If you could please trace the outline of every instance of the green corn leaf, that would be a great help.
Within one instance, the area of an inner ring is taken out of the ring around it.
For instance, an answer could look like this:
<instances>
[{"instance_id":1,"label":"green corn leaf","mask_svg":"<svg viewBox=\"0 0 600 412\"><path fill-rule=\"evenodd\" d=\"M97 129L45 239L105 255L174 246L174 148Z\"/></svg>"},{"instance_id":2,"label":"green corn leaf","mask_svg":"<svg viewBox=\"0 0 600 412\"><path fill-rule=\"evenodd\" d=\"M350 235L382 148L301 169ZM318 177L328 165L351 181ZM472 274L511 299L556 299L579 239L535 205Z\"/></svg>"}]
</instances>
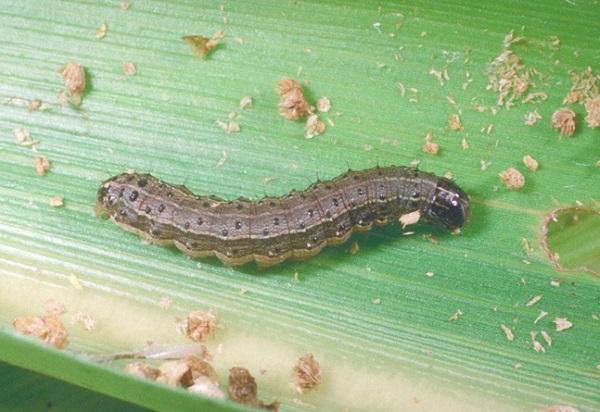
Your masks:
<instances>
[{"instance_id":1,"label":"green corn leaf","mask_svg":"<svg viewBox=\"0 0 600 412\"><path fill-rule=\"evenodd\" d=\"M600 408L600 309L598 276L556 271L540 244L543 222L549 211L579 203L597 209L600 190L599 131L586 126L583 104L568 105L578 114L575 136L563 139L550 127L551 117L571 88L571 71L584 72L588 66L599 73L600 10L594 1L536 2L450 1L386 2L258 2L130 1L127 11L116 1L0 1L0 325L0 360L6 364L12 405L27 405L32 377L20 367L50 377L41 390L49 395L73 390L74 400L87 398L71 384L99 393L103 400L158 410L241 410L232 402L215 401L123 374L124 362L100 363L96 357L144 347L148 341L176 345L188 342L177 330L177 322L193 310L217 309L222 327L208 344L222 389L226 390L228 368L244 365L256 377L260 400L280 399L284 411L335 410L539 410L558 403L592 411ZM377 228L303 262L289 262L262 272L251 266L232 270L214 259L192 261L174 249L148 245L93 212L100 182L132 168L198 193L226 198L276 196L352 169L408 164L419 159L419 168L442 176L449 171L472 199L472 219L458 237L428 226ZM489 64L501 53L506 34L524 38L509 47L531 71L531 92L544 92L548 99L497 107L498 93L487 89ZM276 83L285 76L300 80L311 103L327 95L333 109L319 115L327 127L323 135L306 140L304 122L284 119L277 111ZM14 334L10 323L18 316L42 314L48 298L63 303L67 311L61 318L69 333L69 347L60 352ZM289 379L296 360L311 351L322 366L322 383L316 391L300 395ZM60 104L57 95L65 87L59 71L71 60L85 67L87 84L79 106ZM585 261L598 268L600 240L595 223L558 243L568 247L585 242ZM199 35L209 38L221 29L226 34L221 44L199 59L182 36ZM510 166L521 170L526 180L522 190L508 190L497 175ZM47 156L52 166L43 178L35 173L34 156ZM426 155L421 148L429 131L440 148L437 156ZM94 318L96 328L89 332L72 319L78 312ZM36 149L16 142L13 129L27 129ZM529 171L521 161L527 153L539 161L539 171ZM464 130L450 130L447 119L458 113ZM536 110L542 118L531 126L524 125L524 116ZM226 133L217 122L240 124L240 133ZM553 319L568 319L573 326L557 333ZM64 198L63 208L48 205L54 195ZM26 108L34 98L44 102L37 111ZM134 63L136 75L125 74L123 63ZM243 96L252 96L252 106L239 108ZM544 351L535 352L531 332ZM543 330L553 338L551 346L540 334ZM349 252L354 241L361 247L355 255ZM510 342L501 324L515 335ZM95 34L106 23L104 38Z\"/></svg>"}]
</instances>

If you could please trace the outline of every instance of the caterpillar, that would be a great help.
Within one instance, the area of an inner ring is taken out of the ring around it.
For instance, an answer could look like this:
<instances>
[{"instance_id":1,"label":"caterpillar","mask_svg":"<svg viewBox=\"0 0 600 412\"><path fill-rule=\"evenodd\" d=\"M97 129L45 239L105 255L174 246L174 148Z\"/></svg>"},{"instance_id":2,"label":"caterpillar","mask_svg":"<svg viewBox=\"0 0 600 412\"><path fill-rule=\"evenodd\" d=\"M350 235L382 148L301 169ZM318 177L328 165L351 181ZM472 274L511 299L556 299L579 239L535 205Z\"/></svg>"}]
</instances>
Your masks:
<instances>
[{"instance_id":1,"label":"caterpillar","mask_svg":"<svg viewBox=\"0 0 600 412\"><path fill-rule=\"evenodd\" d=\"M348 240L353 232L368 231L374 224L383 225L395 221L399 216L418 210L423 220L450 230L460 229L468 220L470 205L468 196L451 180L411 168L399 166L389 166L357 171L350 170L331 180L315 182L303 191L293 191L281 197L266 197L257 201L244 198L229 201L213 196L196 196L185 187L162 182L149 174L124 173L104 181L98 189L96 211L98 215L106 214L118 225L124 229L138 234L155 244L166 245L173 244L192 258L201 258L214 255L228 266L239 266L255 260L261 268L278 264L289 258L303 259L316 255L327 245L339 244Z\"/></svg>"}]
</instances>

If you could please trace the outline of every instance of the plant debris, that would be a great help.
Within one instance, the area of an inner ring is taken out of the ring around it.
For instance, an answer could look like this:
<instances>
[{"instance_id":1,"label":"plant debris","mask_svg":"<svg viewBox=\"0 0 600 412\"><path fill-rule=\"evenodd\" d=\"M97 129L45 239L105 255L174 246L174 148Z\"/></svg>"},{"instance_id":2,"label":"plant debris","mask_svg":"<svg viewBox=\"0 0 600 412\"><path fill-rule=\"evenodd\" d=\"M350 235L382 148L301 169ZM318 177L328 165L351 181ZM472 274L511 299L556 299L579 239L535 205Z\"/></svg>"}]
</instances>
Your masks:
<instances>
[{"instance_id":1,"label":"plant debris","mask_svg":"<svg viewBox=\"0 0 600 412\"><path fill-rule=\"evenodd\" d=\"M542 299L542 295L537 295L533 297L526 303L527 308L528 307L530 307L536 304Z\"/></svg>"},{"instance_id":2,"label":"plant debris","mask_svg":"<svg viewBox=\"0 0 600 412\"><path fill-rule=\"evenodd\" d=\"M229 134L236 133L240 132L241 128L237 122L231 121L225 122L217 119L216 123L218 126Z\"/></svg>"},{"instance_id":3,"label":"plant debris","mask_svg":"<svg viewBox=\"0 0 600 412\"><path fill-rule=\"evenodd\" d=\"M257 385L255 380L248 370L242 367L232 367L229 372L229 383L228 392L229 398L233 401L243 405L256 407L269 410L276 411L279 409L279 401L275 400L270 404L265 404L261 401L257 399Z\"/></svg>"},{"instance_id":4,"label":"plant debris","mask_svg":"<svg viewBox=\"0 0 600 412\"><path fill-rule=\"evenodd\" d=\"M541 334L543 338L546 342L548 346L552 346L552 340L551 336L545 331L543 330L542 329Z\"/></svg>"},{"instance_id":5,"label":"plant debris","mask_svg":"<svg viewBox=\"0 0 600 412\"><path fill-rule=\"evenodd\" d=\"M462 125L461 120L459 114L453 114L449 117L448 121L448 125L451 130L458 131L462 131L464 130L464 126Z\"/></svg>"},{"instance_id":6,"label":"plant debris","mask_svg":"<svg viewBox=\"0 0 600 412\"><path fill-rule=\"evenodd\" d=\"M43 306L45 311L47 315L50 315L59 316L65 313L66 311L64 304L61 303L56 300L51 298L46 301Z\"/></svg>"},{"instance_id":7,"label":"plant debris","mask_svg":"<svg viewBox=\"0 0 600 412\"><path fill-rule=\"evenodd\" d=\"M141 378L145 378L153 380L156 380L161 373L159 369L151 367L147 363L139 361L135 361L137 362L132 362L127 364L124 369L125 372L134 376Z\"/></svg>"},{"instance_id":8,"label":"plant debris","mask_svg":"<svg viewBox=\"0 0 600 412\"><path fill-rule=\"evenodd\" d=\"M281 115L287 119L292 120L297 120L308 115L310 110L308 102L305 99L301 85L295 80L288 78L284 78L277 83L277 92L280 97L278 108Z\"/></svg>"},{"instance_id":9,"label":"plant debris","mask_svg":"<svg viewBox=\"0 0 600 412\"><path fill-rule=\"evenodd\" d=\"M122 66L124 73L129 76L135 76L137 73L137 69L136 65L132 62L124 62Z\"/></svg>"},{"instance_id":10,"label":"plant debris","mask_svg":"<svg viewBox=\"0 0 600 412\"><path fill-rule=\"evenodd\" d=\"M524 124L528 126L531 126L535 124L538 120L542 119L542 117L538 112L536 108L533 112L526 113L524 117Z\"/></svg>"},{"instance_id":11,"label":"plant debris","mask_svg":"<svg viewBox=\"0 0 600 412\"><path fill-rule=\"evenodd\" d=\"M406 226L410 225L415 224L420 220L421 215L419 210L415 210L415 211L401 215L399 219L400 225L401 223L403 230Z\"/></svg>"},{"instance_id":12,"label":"plant debris","mask_svg":"<svg viewBox=\"0 0 600 412\"><path fill-rule=\"evenodd\" d=\"M585 103L585 107L587 112L585 119L589 127L594 128L600 127L600 95L592 99L590 99Z\"/></svg>"},{"instance_id":13,"label":"plant debris","mask_svg":"<svg viewBox=\"0 0 600 412\"><path fill-rule=\"evenodd\" d=\"M42 100L38 99L32 99L27 102L27 107L28 111L44 110L44 106Z\"/></svg>"},{"instance_id":14,"label":"plant debris","mask_svg":"<svg viewBox=\"0 0 600 412\"><path fill-rule=\"evenodd\" d=\"M528 154L523 157L523 162L526 167L532 171L537 171L539 167L539 163L532 157Z\"/></svg>"},{"instance_id":15,"label":"plant debris","mask_svg":"<svg viewBox=\"0 0 600 412\"><path fill-rule=\"evenodd\" d=\"M553 321L556 327L556 331L558 332L566 330L571 328L574 325L566 318L560 318L556 317Z\"/></svg>"},{"instance_id":16,"label":"plant debris","mask_svg":"<svg viewBox=\"0 0 600 412\"><path fill-rule=\"evenodd\" d=\"M241 109L244 109L252 106L253 102L253 101L251 96L245 96L240 100L240 104L239 105Z\"/></svg>"},{"instance_id":17,"label":"plant debris","mask_svg":"<svg viewBox=\"0 0 600 412\"><path fill-rule=\"evenodd\" d=\"M64 104L66 102L76 106L80 105L81 101L86 85L86 78L85 69L80 64L70 60L64 67L59 70L59 73L63 78L65 89L59 93L59 101Z\"/></svg>"},{"instance_id":18,"label":"plant debris","mask_svg":"<svg viewBox=\"0 0 600 412\"><path fill-rule=\"evenodd\" d=\"M43 156L37 156L35 157L34 158L34 164L36 172L39 176L44 176L46 173L50 168L50 163L47 157Z\"/></svg>"},{"instance_id":19,"label":"plant debris","mask_svg":"<svg viewBox=\"0 0 600 412\"><path fill-rule=\"evenodd\" d=\"M571 78L572 86L569 92L565 97L562 104L569 104L578 103L585 104L587 101L596 97L600 94L600 76L593 73L591 67L588 67L584 72L580 73L573 71L571 73Z\"/></svg>"},{"instance_id":20,"label":"plant debris","mask_svg":"<svg viewBox=\"0 0 600 412\"><path fill-rule=\"evenodd\" d=\"M217 323L217 313L213 309L206 311L196 311L189 313L186 319L182 320L178 325L178 330L187 337L196 342L202 342L206 340L214 334L218 326Z\"/></svg>"},{"instance_id":21,"label":"plant debris","mask_svg":"<svg viewBox=\"0 0 600 412\"><path fill-rule=\"evenodd\" d=\"M207 38L203 36L197 35L191 35L183 36L182 38L185 42L191 46L192 50L197 57L203 59L214 49L219 45L224 37L224 31L220 30L212 34L211 38Z\"/></svg>"},{"instance_id":22,"label":"plant debris","mask_svg":"<svg viewBox=\"0 0 600 412\"><path fill-rule=\"evenodd\" d=\"M317 107L318 111L324 113L328 112L331 108L331 103L328 97L323 97L317 101Z\"/></svg>"},{"instance_id":23,"label":"plant debris","mask_svg":"<svg viewBox=\"0 0 600 412\"><path fill-rule=\"evenodd\" d=\"M82 312L76 312L72 317L71 319L73 323L77 323L81 325L86 331L91 331L95 330L96 326L96 322L94 318L89 315Z\"/></svg>"},{"instance_id":24,"label":"plant debris","mask_svg":"<svg viewBox=\"0 0 600 412\"><path fill-rule=\"evenodd\" d=\"M525 183L525 179L523 175L519 171L512 167L511 167L499 173L499 177L502 183L508 188L513 190L522 188Z\"/></svg>"},{"instance_id":25,"label":"plant debris","mask_svg":"<svg viewBox=\"0 0 600 412\"><path fill-rule=\"evenodd\" d=\"M14 329L21 334L34 337L45 343L60 349L62 349L66 347L68 343L68 334L65 328L59 319L57 315L51 314L40 316L25 316L14 319L12 324Z\"/></svg>"},{"instance_id":26,"label":"plant debris","mask_svg":"<svg viewBox=\"0 0 600 412\"><path fill-rule=\"evenodd\" d=\"M13 133L18 144L25 147L32 147L35 151L35 147L40 141L36 141L31 138L29 130L24 128L17 128L13 129Z\"/></svg>"},{"instance_id":27,"label":"plant debris","mask_svg":"<svg viewBox=\"0 0 600 412\"><path fill-rule=\"evenodd\" d=\"M533 347L534 350L538 353L540 352L545 353L545 349L543 345L538 341L536 340L537 332L531 331L530 334L531 339Z\"/></svg>"},{"instance_id":28,"label":"plant debris","mask_svg":"<svg viewBox=\"0 0 600 412\"><path fill-rule=\"evenodd\" d=\"M463 311L460 309L459 308L456 312L449 316L448 320L451 321L458 321L463 314Z\"/></svg>"},{"instance_id":29,"label":"plant debris","mask_svg":"<svg viewBox=\"0 0 600 412\"><path fill-rule=\"evenodd\" d=\"M439 151L439 146L438 144L433 142L433 137L431 132L430 133L429 131L425 137L425 142L422 147L422 151L427 154L433 155L437 155Z\"/></svg>"},{"instance_id":30,"label":"plant debris","mask_svg":"<svg viewBox=\"0 0 600 412\"><path fill-rule=\"evenodd\" d=\"M313 353L308 353L299 358L293 369L293 378L297 393L304 393L317 387L321 381L321 368L319 362L314 357Z\"/></svg>"},{"instance_id":31,"label":"plant debris","mask_svg":"<svg viewBox=\"0 0 600 412\"><path fill-rule=\"evenodd\" d=\"M538 324L537 323L548 315L548 312L542 310L539 315L538 315L534 321L534 324Z\"/></svg>"},{"instance_id":32,"label":"plant debris","mask_svg":"<svg viewBox=\"0 0 600 412\"><path fill-rule=\"evenodd\" d=\"M524 103L534 100L538 98L545 100L548 96L544 93L532 93L525 95L533 84L531 79L534 74L541 78L540 73L535 70L527 68L522 62L520 57L511 50L513 44L524 41L524 37L515 37L512 31L504 37L502 51L488 67L488 84L486 89L494 91L498 93L497 104L508 109L515 104L513 103L520 100Z\"/></svg>"},{"instance_id":33,"label":"plant debris","mask_svg":"<svg viewBox=\"0 0 600 412\"><path fill-rule=\"evenodd\" d=\"M551 120L551 124L554 129L560 132L562 136L568 137L572 136L575 131L576 127L576 115L574 111L568 108L560 108L555 111L552 116Z\"/></svg>"},{"instance_id":34,"label":"plant debris","mask_svg":"<svg viewBox=\"0 0 600 412\"><path fill-rule=\"evenodd\" d=\"M351 244L350 250L349 248L349 252L352 256L353 255L357 254L360 250L360 248L359 244L355 241Z\"/></svg>"},{"instance_id":35,"label":"plant debris","mask_svg":"<svg viewBox=\"0 0 600 412\"><path fill-rule=\"evenodd\" d=\"M52 196L49 201L49 205L52 207L58 208L64 206L64 199L60 196Z\"/></svg>"},{"instance_id":36,"label":"plant debris","mask_svg":"<svg viewBox=\"0 0 600 412\"><path fill-rule=\"evenodd\" d=\"M96 34L95 35L96 39L102 39L106 36L108 28L107 24L106 23L102 23L96 30Z\"/></svg>"},{"instance_id":37,"label":"plant debris","mask_svg":"<svg viewBox=\"0 0 600 412\"><path fill-rule=\"evenodd\" d=\"M507 339L507 340L512 342L515 339L514 334L511 328L510 328L504 324L501 324L500 326L505 335Z\"/></svg>"},{"instance_id":38,"label":"plant debris","mask_svg":"<svg viewBox=\"0 0 600 412\"><path fill-rule=\"evenodd\" d=\"M306 124L305 138L310 139L316 136L323 134L325 130L325 124L320 120L316 114L313 114L308 117Z\"/></svg>"}]
</instances>

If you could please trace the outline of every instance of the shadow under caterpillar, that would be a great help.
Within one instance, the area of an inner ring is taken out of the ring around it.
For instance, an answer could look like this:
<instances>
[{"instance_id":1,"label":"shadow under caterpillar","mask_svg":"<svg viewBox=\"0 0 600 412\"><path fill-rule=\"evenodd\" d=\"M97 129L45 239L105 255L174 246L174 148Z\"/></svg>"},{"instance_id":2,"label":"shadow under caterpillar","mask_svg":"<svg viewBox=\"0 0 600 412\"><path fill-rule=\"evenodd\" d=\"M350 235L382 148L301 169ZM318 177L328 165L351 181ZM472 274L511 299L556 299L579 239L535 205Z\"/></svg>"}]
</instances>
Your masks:
<instances>
[{"instance_id":1,"label":"shadow under caterpillar","mask_svg":"<svg viewBox=\"0 0 600 412\"><path fill-rule=\"evenodd\" d=\"M155 244L166 245L172 244L194 259L215 255L226 265L237 266L253 261L262 267L278 264L289 258L303 259L316 255L327 245L339 244L348 240L354 231L368 231L373 224L384 225L394 221L402 215L418 210L422 219L438 226L453 230L459 229L469 220L469 197L451 180L411 168L399 166L389 166L357 171L350 170L332 180L316 182L303 191L293 191L281 197L266 197L257 201L241 198L230 202L213 196L196 196L183 186L170 185L148 174L124 173L104 181L98 190L96 210L98 215L107 213L113 221L124 229L138 234Z\"/></svg>"}]
</instances>

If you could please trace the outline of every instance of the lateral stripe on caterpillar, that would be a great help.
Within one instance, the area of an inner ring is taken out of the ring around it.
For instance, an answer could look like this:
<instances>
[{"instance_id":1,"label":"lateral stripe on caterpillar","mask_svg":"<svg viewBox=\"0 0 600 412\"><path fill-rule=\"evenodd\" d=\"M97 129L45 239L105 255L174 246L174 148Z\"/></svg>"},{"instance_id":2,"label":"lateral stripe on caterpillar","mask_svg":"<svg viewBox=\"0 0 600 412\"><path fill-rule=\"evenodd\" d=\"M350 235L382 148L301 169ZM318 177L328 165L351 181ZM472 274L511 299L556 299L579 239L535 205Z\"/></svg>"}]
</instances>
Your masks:
<instances>
[{"instance_id":1,"label":"lateral stripe on caterpillar","mask_svg":"<svg viewBox=\"0 0 600 412\"><path fill-rule=\"evenodd\" d=\"M373 224L382 225L392 222L402 215L419 210L423 219L451 230L460 228L468 221L470 207L468 196L452 181L432 174L401 166L389 166L357 171L349 171L329 181L320 181L301 191L293 191L281 197L266 197L257 201L241 198L230 202L213 196L196 196L185 187L167 184L148 174L126 173L114 177L102 183L97 196L97 214L107 213L113 221L126 230L139 234L153 243L164 245L173 244L191 257L198 258L214 255L228 266L239 266L254 260L260 266L269 266L280 263L289 258L302 259L318 254L325 246L345 242L353 232L369 230Z\"/></svg>"}]
</instances>

